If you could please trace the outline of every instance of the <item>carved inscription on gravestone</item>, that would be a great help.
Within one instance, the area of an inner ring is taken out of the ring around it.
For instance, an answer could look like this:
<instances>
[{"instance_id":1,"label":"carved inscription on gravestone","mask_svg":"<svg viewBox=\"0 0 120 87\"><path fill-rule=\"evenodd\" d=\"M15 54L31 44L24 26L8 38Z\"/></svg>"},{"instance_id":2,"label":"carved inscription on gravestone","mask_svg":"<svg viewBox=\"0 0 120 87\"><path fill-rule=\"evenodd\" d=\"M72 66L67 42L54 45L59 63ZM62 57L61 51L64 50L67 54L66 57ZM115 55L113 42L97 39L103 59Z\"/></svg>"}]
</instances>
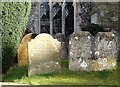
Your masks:
<instances>
[{"instance_id":1,"label":"carved inscription on gravestone","mask_svg":"<svg viewBox=\"0 0 120 87\"><path fill-rule=\"evenodd\" d=\"M102 71L100 70L111 69L115 69L116 67L115 68L117 61L117 38L115 34L111 32L100 32L96 35L95 42L95 52L94 54L96 59L93 63L92 61L92 69L96 71L97 70Z\"/></svg>"},{"instance_id":2,"label":"carved inscription on gravestone","mask_svg":"<svg viewBox=\"0 0 120 87\"><path fill-rule=\"evenodd\" d=\"M86 32L82 31L78 33L74 33L70 36L69 45L69 69L72 70L78 70L82 69L83 70L87 70L87 72L90 68L89 62L89 58L93 57L92 56L92 49L91 47L92 43L92 39L93 39L92 35L88 32Z\"/></svg>"},{"instance_id":3,"label":"carved inscription on gravestone","mask_svg":"<svg viewBox=\"0 0 120 87\"><path fill-rule=\"evenodd\" d=\"M117 57L118 54L116 53L118 52L117 47L117 37L114 33L110 32L100 32L94 37L92 37L90 33L81 31L82 32L77 33L73 33L70 37L69 44L69 69L72 70L77 70L94 71L111 70L116 69Z\"/></svg>"},{"instance_id":4,"label":"carved inscription on gravestone","mask_svg":"<svg viewBox=\"0 0 120 87\"><path fill-rule=\"evenodd\" d=\"M28 44L28 48L29 62L28 76L32 76L37 74L48 73L60 70L61 66L60 61L60 54L61 46L60 42L56 39L54 39L51 35L47 34L40 34L36 37L34 38L36 39L32 39Z\"/></svg>"}]
</instances>

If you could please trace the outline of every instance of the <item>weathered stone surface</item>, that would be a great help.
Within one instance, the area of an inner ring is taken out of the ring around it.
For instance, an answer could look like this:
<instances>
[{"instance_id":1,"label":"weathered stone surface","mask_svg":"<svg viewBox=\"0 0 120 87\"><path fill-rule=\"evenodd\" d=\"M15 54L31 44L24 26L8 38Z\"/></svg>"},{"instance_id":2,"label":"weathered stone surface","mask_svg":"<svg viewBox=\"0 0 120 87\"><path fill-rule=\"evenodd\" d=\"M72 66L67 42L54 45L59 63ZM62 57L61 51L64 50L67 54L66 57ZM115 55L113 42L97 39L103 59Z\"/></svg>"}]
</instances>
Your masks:
<instances>
[{"instance_id":1,"label":"weathered stone surface","mask_svg":"<svg viewBox=\"0 0 120 87\"><path fill-rule=\"evenodd\" d=\"M47 73L55 71L57 71L61 68L60 63L60 56L61 46L60 42L56 39L54 39L51 35L47 34L40 34L36 37L34 38L36 39L32 39L28 44L28 50L29 60L29 64L28 75L31 76L38 74Z\"/></svg>"},{"instance_id":2,"label":"weathered stone surface","mask_svg":"<svg viewBox=\"0 0 120 87\"><path fill-rule=\"evenodd\" d=\"M73 33L70 38L69 43L69 69L72 70L78 70L82 69L83 70L87 70L87 72L90 68L89 62L89 58L93 57L92 56L92 47L91 49L92 41L93 37L92 36L89 32L84 32L82 31L78 33Z\"/></svg>"},{"instance_id":3,"label":"weathered stone surface","mask_svg":"<svg viewBox=\"0 0 120 87\"><path fill-rule=\"evenodd\" d=\"M90 33L86 32L82 32L78 33L75 33L71 35L69 43L69 69L72 70L78 70L93 71L110 70L116 69L117 57L118 54L117 53L118 49L117 51L117 38L115 34L111 32L102 32L98 33L95 37L92 37Z\"/></svg>"},{"instance_id":4,"label":"weathered stone surface","mask_svg":"<svg viewBox=\"0 0 120 87\"><path fill-rule=\"evenodd\" d=\"M101 70L99 71L103 70L108 69L113 69L117 68L114 66L116 66L117 58L117 38L115 34L111 32L100 32L96 35L95 42L95 52L94 54L96 59L93 63L92 61L92 69L96 71L97 70Z\"/></svg>"},{"instance_id":5,"label":"weathered stone surface","mask_svg":"<svg viewBox=\"0 0 120 87\"><path fill-rule=\"evenodd\" d=\"M17 51L18 53L17 52L18 62L19 67L20 66L24 66L28 64L28 48L27 50L28 46L28 42L32 39L32 33L25 35L22 39L21 43Z\"/></svg>"}]
</instances>

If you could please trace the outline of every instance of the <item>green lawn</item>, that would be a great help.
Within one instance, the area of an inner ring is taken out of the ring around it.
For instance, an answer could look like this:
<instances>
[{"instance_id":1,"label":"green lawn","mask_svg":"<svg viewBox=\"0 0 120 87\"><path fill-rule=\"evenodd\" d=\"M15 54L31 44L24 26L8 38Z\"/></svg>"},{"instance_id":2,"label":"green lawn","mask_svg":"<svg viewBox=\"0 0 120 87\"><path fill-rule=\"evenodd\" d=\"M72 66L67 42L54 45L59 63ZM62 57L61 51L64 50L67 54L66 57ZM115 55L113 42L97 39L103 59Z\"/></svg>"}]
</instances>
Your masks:
<instances>
[{"instance_id":1,"label":"green lawn","mask_svg":"<svg viewBox=\"0 0 120 87\"><path fill-rule=\"evenodd\" d=\"M110 71L99 71L95 72L91 71L93 72L77 71L71 71L67 69L69 68L66 68L67 64L66 60L65 62L64 60L62 63L62 70L58 72L46 74L39 75L31 77L27 77L27 67L14 67L10 69L6 75L3 75L3 81L13 81L19 83L24 83L32 85L118 85L118 80L119 76L118 75L120 68L117 69L118 70ZM120 67L120 63L117 65Z\"/></svg>"}]
</instances>

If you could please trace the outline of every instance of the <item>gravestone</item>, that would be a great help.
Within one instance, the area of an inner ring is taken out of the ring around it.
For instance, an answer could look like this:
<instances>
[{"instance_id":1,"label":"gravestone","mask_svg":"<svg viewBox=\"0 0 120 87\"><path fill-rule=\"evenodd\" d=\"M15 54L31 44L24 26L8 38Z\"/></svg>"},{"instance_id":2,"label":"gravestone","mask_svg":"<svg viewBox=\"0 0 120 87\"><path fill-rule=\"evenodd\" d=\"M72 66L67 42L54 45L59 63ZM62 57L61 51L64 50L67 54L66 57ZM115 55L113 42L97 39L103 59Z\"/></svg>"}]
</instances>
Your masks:
<instances>
[{"instance_id":1,"label":"gravestone","mask_svg":"<svg viewBox=\"0 0 120 87\"><path fill-rule=\"evenodd\" d=\"M72 70L77 70L94 71L111 70L116 69L117 57L118 53L116 52L118 52L117 47L117 37L114 33L110 32L100 32L96 35L94 36L96 37L92 37L90 33L81 31L80 33L73 33L70 38L69 45L69 69Z\"/></svg>"},{"instance_id":2,"label":"gravestone","mask_svg":"<svg viewBox=\"0 0 120 87\"><path fill-rule=\"evenodd\" d=\"M27 46L28 48L28 43L32 38L32 33L28 33L30 34L25 35L22 39L19 47L17 51L18 63L19 66L23 66L28 65L28 51Z\"/></svg>"},{"instance_id":3,"label":"gravestone","mask_svg":"<svg viewBox=\"0 0 120 87\"><path fill-rule=\"evenodd\" d=\"M88 71L90 70L89 59L90 58L92 57L92 50L91 46L92 44L93 36L88 32L80 31L82 32L76 33L76 32L71 35L69 41L69 69L72 70L84 70Z\"/></svg>"},{"instance_id":4,"label":"gravestone","mask_svg":"<svg viewBox=\"0 0 120 87\"><path fill-rule=\"evenodd\" d=\"M61 69L60 58L61 46L60 42L56 39L54 39L51 35L43 33L44 34L40 34L33 39L28 43L28 47L29 63L28 76L32 76L38 74L48 73L60 70Z\"/></svg>"},{"instance_id":5,"label":"gravestone","mask_svg":"<svg viewBox=\"0 0 120 87\"><path fill-rule=\"evenodd\" d=\"M65 42L65 35L61 33L56 33L54 36L54 38L61 42Z\"/></svg>"},{"instance_id":6,"label":"gravestone","mask_svg":"<svg viewBox=\"0 0 120 87\"><path fill-rule=\"evenodd\" d=\"M115 34L111 32L100 32L96 35L95 42L95 54L94 52L95 58L96 59L93 63L92 61L92 69L96 71L96 70L100 70L99 71L108 69L110 70L111 68L111 70L116 68L115 65L116 67L117 57L117 38Z\"/></svg>"},{"instance_id":7,"label":"gravestone","mask_svg":"<svg viewBox=\"0 0 120 87\"><path fill-rule=\"evenodd\" d=\"M65 35L61 33L56 33L54 37L56 37L54 38L61 42L61 58L65 59L68 58L68 47L66 39L67 41L67 39Z\"/></svg>"}]
</instances>

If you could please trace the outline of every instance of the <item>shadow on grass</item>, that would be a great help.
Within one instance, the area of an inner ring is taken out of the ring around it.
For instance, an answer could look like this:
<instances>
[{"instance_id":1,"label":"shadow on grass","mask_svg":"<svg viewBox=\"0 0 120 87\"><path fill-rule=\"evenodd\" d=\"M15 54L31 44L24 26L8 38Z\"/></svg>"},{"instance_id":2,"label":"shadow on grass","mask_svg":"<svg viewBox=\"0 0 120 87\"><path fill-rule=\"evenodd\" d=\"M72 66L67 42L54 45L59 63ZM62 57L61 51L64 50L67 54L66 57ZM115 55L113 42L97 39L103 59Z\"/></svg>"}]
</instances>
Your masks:
<instances>
[{"instance_id":1,"label":"shadow on grass","mask_svg":"<svg viewBox=\"0 0 120 87\"><path fill-rule=\"evenodd\" d=\"M6 75L3 75L3 81L14 81L20 83L24 83L34 85L118 85L118 79L119 77L118 72L120 69L120 63L118 64L118 68L117 70L107 71L95 71L97 72L93 71L89 72L81 71L73 71L69 70L67 65L67 61L62 61L62 67L61 71L47 74L41 74L36 76L28 77L27 78L28 69L27 65L26 67L17 67L17 66L10 69Z\"/></svg>"},{"instance_id":2,"label":"shadow on grass","mask_svg":"<svg viewBox=\"0 0 120 87\"><path fill-rule=\"evenodd\" d=\"M27 76L28 70L27 66L21 67L15 66L11 68L10 69L7 73L8 74L3 75L2 77L2 81L13 81L17 79L21 79L22 77Z\"/></svg>"}]
</instances>

